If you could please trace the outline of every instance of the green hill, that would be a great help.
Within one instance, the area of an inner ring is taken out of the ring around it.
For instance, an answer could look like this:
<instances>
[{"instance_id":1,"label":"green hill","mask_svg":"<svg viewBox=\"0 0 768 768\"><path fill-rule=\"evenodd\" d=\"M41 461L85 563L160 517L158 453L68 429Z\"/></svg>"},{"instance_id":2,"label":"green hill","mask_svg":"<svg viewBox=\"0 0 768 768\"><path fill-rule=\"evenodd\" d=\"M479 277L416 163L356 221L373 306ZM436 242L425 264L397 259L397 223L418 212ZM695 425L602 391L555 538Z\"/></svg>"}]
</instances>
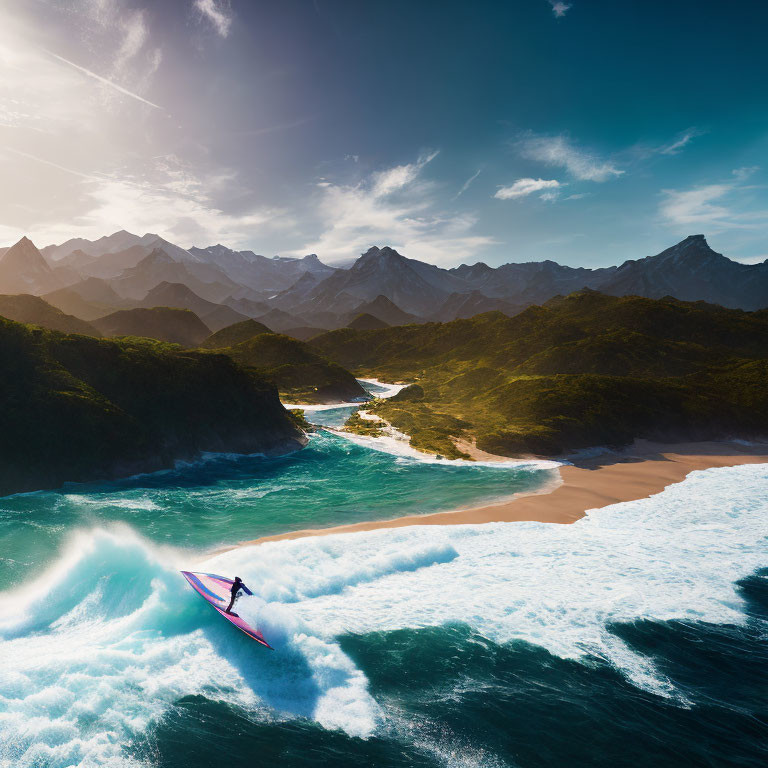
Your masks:
<instances>
[{"instance_id":1,"label":"green hill","mask_svg":"<svg viewBox=\"0 0 768 768\"><path fill-rule=\"evenodd\" d=\"M356 330L374 330L389 327L389 324L369 313L360 313L346 327Z\"/></svg>"},{"instance_id":2,"label":"green hill","mask_svg":"<svg viewBox=\"0 0 768 768\"><path fill-rule=\"evenodd\" d=\"M271 333L271 330L263 324L253 319L250 319L232 324L212 334L202 342L201 347L212 349L218 349L233 346L242 342L246 341L254 336L265 333Z\"/></svg>"},{"instance_id":3,"label":"green hill","mask_svg":"<svg viewBox=\"0 0 768 768\"><path fill-rule=\"evenodd\" d=\"M185 350L176 346L143 339L109 340L53 332L0 319L0 363L6 373L0 381L0 494L55 487L66 481L80 481L124 476L169 467L178 459L193 460L205 451L282 453L299 447L306 441L293 418L281 407L275 387L255 372L236 365L229 357L211 352Z\"/></svg>"},{"instance_id":4,"label":"green hill","mask_svg":"<svg viewBox=\"0 0 768 768\"><path fill-rule=\"evenodd\" d=\"M137 308L117 311L93 321L93 325L105 336L117 337L126 336L143 337L178 344L188 347L196 347L210 335L210 329L191 310L165 307L155 307L151 308Z\"/></svg>"},{"instance_id":5,"label":"green hill","mask_svg":"<svg viewBox=\"0 0 768 768\"><path fill-rule=\"evenodd\" d=\"M342 329L319 336L310 343L322 354L357 373L418 382L418 388L408 388L389 401L376 403L373 410L410 435L414 446L456 457L454 437L475 437L479 448L504 455L527 453L553 454L586 446L626 444L639 437L666 440L765 436L768 432L768 388L759 382L768 371L768 310L745 312L697 302L608 296L592 291L583 291L530 308L513 317L491 312L467 320L365 331Z\"/></svg>"},{"instance_id":6,"label":"green hill","mask_svg":"<svg viewBox=\"0 0 768 768\"><path fill-rule=\"evenodd\" d=\"M285 335L267 333L254 336L245 341L220 351L230 356L239 363L255 368L264 376L275 383L284 399L293 402L319 403L345 401L366 397L366 392L350 372L319 354L306 343Z\"/></svg>"},{"instance_id":7,"label":"green hill","mask_svg":"<svg viewBox=\"0 0 768 768\"><path fill-rule=\"evenodd\" d=\"M100 336L99 331L91 324L72 315L67 314L39 297L27 294L0 295L0 316L13 321L37 325L41 327L66 333L77 333L94 336Z\"/></svg>"}]
</instances>

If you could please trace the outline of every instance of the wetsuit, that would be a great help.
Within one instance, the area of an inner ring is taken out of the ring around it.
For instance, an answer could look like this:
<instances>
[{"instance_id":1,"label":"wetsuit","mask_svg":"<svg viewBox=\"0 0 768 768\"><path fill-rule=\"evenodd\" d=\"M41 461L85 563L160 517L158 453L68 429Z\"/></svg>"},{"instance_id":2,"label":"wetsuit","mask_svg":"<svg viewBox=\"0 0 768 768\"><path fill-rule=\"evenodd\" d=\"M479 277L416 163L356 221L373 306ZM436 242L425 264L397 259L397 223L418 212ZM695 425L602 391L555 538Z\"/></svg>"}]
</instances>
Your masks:
<instances>
[{"instance_id":1,"label":"wetsuit","mask_svg":"<svg viewBox=\"0 0 768 768\"><path fill-rule=\"evenodd\" d=\"M239 592L244 586L243 581L234 581L231 588L231 599L229 604L226 610L226 613L230 613Z\"/></svg>"}]
</instances>

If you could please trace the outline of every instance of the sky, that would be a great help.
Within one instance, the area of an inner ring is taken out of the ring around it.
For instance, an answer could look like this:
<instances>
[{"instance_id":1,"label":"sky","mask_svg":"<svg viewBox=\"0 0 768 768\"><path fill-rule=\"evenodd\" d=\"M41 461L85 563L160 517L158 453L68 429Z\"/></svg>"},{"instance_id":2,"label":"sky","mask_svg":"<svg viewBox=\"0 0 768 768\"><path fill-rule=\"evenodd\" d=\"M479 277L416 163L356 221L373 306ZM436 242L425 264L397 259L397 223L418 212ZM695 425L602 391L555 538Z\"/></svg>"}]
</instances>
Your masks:
<instances>
[{"instance_id":1,"label":"sky","mask_svg":"<svg viewBox=\"0 0 768 768\"><path fill-rule=\"evenodd\" d=\"M372 245L396 247L402 254L447 267L480 261L492 264L548 259L575 266L603 266L656 253L691 234L704 233L715 250L751 264L768 258L768 45L768 3L715 0L473 0L32 0L0 0L0 244L8 245L27 234L39 247L77 236L94 238L120 230L156 233L184 247L218 243L271 256L316 253L328 263L349 261Z\"/></svg>"}]
</instances>

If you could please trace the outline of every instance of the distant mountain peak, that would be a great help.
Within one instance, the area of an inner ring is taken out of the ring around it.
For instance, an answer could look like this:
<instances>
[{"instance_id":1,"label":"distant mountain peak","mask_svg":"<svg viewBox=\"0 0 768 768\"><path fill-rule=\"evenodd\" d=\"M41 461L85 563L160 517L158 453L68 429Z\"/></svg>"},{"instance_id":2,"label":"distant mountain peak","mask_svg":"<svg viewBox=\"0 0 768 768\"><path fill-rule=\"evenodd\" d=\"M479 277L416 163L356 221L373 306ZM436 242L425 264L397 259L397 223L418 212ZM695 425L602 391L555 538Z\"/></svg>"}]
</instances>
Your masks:
<instances>
[{"instance_id":1,"label":"distant mountain peak","mask_svg":"<svg viewBox=\"0 0 768 768\"><path fill-rule=\"evenodd\" d=\"M718 260L727 258L716 252L711 248L703 234L698 234L694 235L690 235L683 240L658 254L657 256L650 258L666 262L687 262L691 260L699 261L704 260L710 260L714 258Z\"/></svg>"},{"instance_id":2,"label":"distant mountain peak","mask_svg":"<svg viewBox=\"0 0 768 768\"><path fill-rule=\"evenodd\" d=\"M190 287L182 283L166 281L162 281L149 291L146 298L158 295L164 293L172 292L181 296L194 296L195 298L199 298Z\"/></svg>"},{"instance_id":3,"label":"distant mountain peak","mask_svg":"<svg viewBox=\"0 0 768 768\"><path fill-rule=\"evenodd\" d=\"M396 306L393 301L386 296L382 294L378 294L375 298L370 304L371 306L375 305L379 306L383 305L388 307L392 307Z\"/></svg>"},{"instance_id":4,"label":"distant mountain peak","mask_svg":"<svg viewBox=\"0 0 768 768\"><path fill-rule=\"evenodd\" d=\"M366 252L361 255L361 259L365 259L369 260L379 258L395 257L404 258L394 249L389 246L385 246L380 248L376 246L371 246Z\"/></svg>"},{"instance_id":5,"label":"distant mountain peak","mask_svg":"<svg viewBox=\"0 0 768 768\"><path fill-rule=\"evenodd\" d=\"M24 236L7 250L3 256L3 262L7 265L15 264L20 266L25 265L48 272L50 272L50 267L42 254L28 237Z\"/></svg>"},{"instance_id":6,"label":"distant mountain peak","mask_svg":"<svg viewBox=\"0 0 768 768\"><path fill-rule=\"evenodd\" d=\"M373 246L359 257L352 267L352 271L356 271L376 269L389 266L402 265L406 264L408 260L394 249L388 246L380 247Z\"/></svg>"}]
</instances>

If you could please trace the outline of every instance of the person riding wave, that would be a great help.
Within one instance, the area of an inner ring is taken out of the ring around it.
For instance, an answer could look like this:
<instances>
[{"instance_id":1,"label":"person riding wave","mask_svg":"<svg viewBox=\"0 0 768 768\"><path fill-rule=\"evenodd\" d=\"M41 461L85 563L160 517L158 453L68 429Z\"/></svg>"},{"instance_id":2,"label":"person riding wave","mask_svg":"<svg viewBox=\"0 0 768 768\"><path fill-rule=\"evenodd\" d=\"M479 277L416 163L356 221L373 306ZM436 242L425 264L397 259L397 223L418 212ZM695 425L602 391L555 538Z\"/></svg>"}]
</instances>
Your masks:
<instances>
[{"instance_id":1,"label":"person riding wave","mask_svg":"<svg viewBox=\"0 0 768 768\"><path fill-rule=\"evenodd\" d=\"M231 594L231 598L230 602L228 606L225 610L226 613L230 614L231 610L240 591L241 590L248 591L248 589L243 582L239 576L236 576L230 590Z\"/></svg>"}]
</instances>

